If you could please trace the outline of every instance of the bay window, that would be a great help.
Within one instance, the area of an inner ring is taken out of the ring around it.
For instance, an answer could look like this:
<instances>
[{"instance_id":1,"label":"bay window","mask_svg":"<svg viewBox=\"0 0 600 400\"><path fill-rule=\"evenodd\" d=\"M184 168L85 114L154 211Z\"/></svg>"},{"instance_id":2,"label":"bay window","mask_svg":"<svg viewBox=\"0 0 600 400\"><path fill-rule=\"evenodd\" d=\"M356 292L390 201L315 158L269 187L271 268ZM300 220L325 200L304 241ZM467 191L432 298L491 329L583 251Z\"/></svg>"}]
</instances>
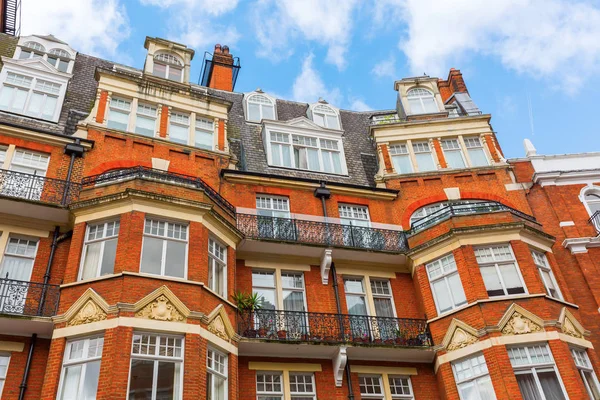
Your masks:
<instances>
[{"instance_id":1,"label":"bay window","mask_svg":"<svg viewBox=\"0 0 600 400\"><path fill-rule=\"evenodd\" d=\"M546 255L543 253L532 249L531 252L534 262L540 274L546 290L547 295L557 299L562 300L562 295L559 288L553 273L548 262Z\"/></svg>"},{"instance_id":2,"label":"bay window","mask_svg":"<svg viewBox=\"0 0 600 400\"><path fill-rule=\"evenodd\" d=\"M119 130L123 131L127 131L129 123L129 118L131 110L131 102L132 101L115 97L112 97L110 100L107 121L107 128Z\"/></svg>"},{"instance_id":3,"label":"bay window","mask_svg":"<svg viewBox=\"0 0 600 400\"><path fill-rule=\"evenodd\" d=\"M485 166L489 165L489 162L484 150L483 145L479 137L466 137L462 140L464 140L465 146L467 150L472 167Z\"/></svg>"},{"instance_id":4,"label":"bay window","mask_svg":"<svg viewBox=\"0 0 600 400\"><path fill-rule=\"evenodd\" d=\"M280 132L268 132L268 141L267 145L270 165L336 174L345 174L345 166L341 140Z\"/></svg>"},{"instance_id":5,"label":"bay window","mask_svg":"<svg viewBox=\"0 0 600 400\"><path fill-rule=\"evenodd\" d=\"M461 147L458 139L445 139L441 141L441 145L447 164L448 168L465 168L466 164L463 156Z\"/></svg>"},{"instance_id":6,"label":"bay window","mask_svg":"<svg viewBox=\"0 0 600 400\"><path fill-rule=\"evenodd\" d=\"M600 384L594 370L587 353L586 350L577 348L571 348L571 353L590 399L593 400L600 400Z\"/></svg>"},{"instance_id":7,"label":"bay window","mask_svg":"<svg viewBox=\"0 0 600 400\"><path fill-rule=\"evenodd\" d=\"M80 280L88 279L104 275L113 273L116 254L117 240L120 225L119 221L111 221L109 222L97 223L88 225L86 233L82 257L82 264L80 274Z\"/></svg>"},{"instance_id":8,"label":"bay window","mask_svg":"<svg viewBox=\"0 0 600 400\"><path fill-rule=\"evenodd\" d=\"M499 245L475 248L475 254L487 292L489 297L510 295L526 293L526 289L521 275L520 270L510 245Z\"/></svg>"},{"instance_id":9,"label":"bay window","mask_svg":"<svg viewBox=\"0 0 600 400\"><path fill-rule=\"evenodd\" d=\"M395 171L400 174L408 173L412 173L413 171L412 161L411 161L409 152L406 144L398 144L389 146L389 152L391 156Z\"/></svg>"},{"instance_id":10,"label":"bay window","mask_svg":"<svg viewBox=\"0 0 600 400\"><path fill-rule=\"evenodd\" d=\"M459 394L461 400L495 400L496 396L492 384L485 359L483 355L479 354L462 360L453 362L452 367Z\"/></svg>"},{"instance_id":11,"label":"bay window","mask_svg":"<svg viewBox=\"0 0 600 400\"><path fill-rule=\"evenodd\" d=\"M96 337L94 338L89 338L73 340L67 342L64 355L58 399L63 400L70 400L75 399L79 400L96 399L97 390L98 386L103 345L103 337Z\"/></svg>"},{"instance_id":12,"label":"bay window","mask_svg":"<svg viewBox=\"0 0 600 400\"><path fill-rule=\"evenodd\" d=\"M210 237L209 242L209 257L208 280L208 287L215 292L222 296L225 296L227 291L227 251L225 246Z\"/></svg>"},{"instance_id":13,"label":"bay window","mask_svg":"<svg viewBox=\"0 0 600 400\"><path fill-rule=\"evenodd\" d=\"M185 278L187 274L187 225L147 218L145 221L140 272L173 277Z\"/></svg>"},{"instance_id":14,"label":"bay window","mask_svg":"<svg viewBox=\"0 0 600 400\"><path fill-rule=\"evenodd\" d=\"M209 348L207 351L207 400L227 400L228 396L228 359L227 355L219 351Z\"/></svg>"},{"instance_id":15,"label":"bay window","mask_svg":"<svg viewBox=\"0 0 600 400\"><path fill-rule=\"evenodd\" d=\"M197 117L195 121L195 146L201 148L212 150L214 149L214 125L213 121L208 119L204 118Z\"/></svg>"},{"instance_id":16,"label":"bay window","mask_svg":"<svg viewBox=\"0 0 600 400\"><path fill-rule=\"evenodd\" d=\"M438 314L444 313L467 303L466 298L457 268L453 254L449 254L425 265L427 272L436 307Z\"/></svg>"},{"instance_id":17,"label":"bay window","mask_svg":"<svg viewBox=\"0 0 600 400\"><path fill-rule=\"evenodd\" d=\"M0 95L0 109L7 111L18 113L41 119L52 120L56 119L58 102L63 88L61 83L11 72L8 72Z\"/></svg>"},{"instance_id":18,"label":"bay window","mask_svg":"<svg viewBox=\"0 0 600 400\"><path fill-rule=\"evenodd\" d=\"M520 391L524 400L566 400L566 394L563 384L558 373L551 353L547 344L539 344L533 345L507 348L510 361L513 368Z\"/></svg>"},{"instance_id":19,"label":"bay window","mask_svg":"<svg viewBox=\"0 0 600 400\"><path fill-rule=\"evenodd\" d=\"M179 112L171 112L169 119L169 139L174 142L182 144L188 144L190 121L190 116Z\"/></svg>"},{"instance_id":20,"label":"bay window","mask_svg":"<svg viewBox=\"0 0 600 400\"><path fill-rule=\"evenodd\" d=\"M157 114L157 108L151 105L140 103L138 103L136 115L135 132L142 135L150 137L155 137Z\"/></svg>"},{"instance_id":21,"label":"bay window","mask_svg":"<svg viewBox=\"0 0 600 400\"><path fill-rule=\"evenodd\" d=\"M153 334L134 334L131 354L130 375L128 393L129 399L145 399L154 400L167 399L178 400L182 399L184 345L182 337Z\"/></svg>"}]
</instances>

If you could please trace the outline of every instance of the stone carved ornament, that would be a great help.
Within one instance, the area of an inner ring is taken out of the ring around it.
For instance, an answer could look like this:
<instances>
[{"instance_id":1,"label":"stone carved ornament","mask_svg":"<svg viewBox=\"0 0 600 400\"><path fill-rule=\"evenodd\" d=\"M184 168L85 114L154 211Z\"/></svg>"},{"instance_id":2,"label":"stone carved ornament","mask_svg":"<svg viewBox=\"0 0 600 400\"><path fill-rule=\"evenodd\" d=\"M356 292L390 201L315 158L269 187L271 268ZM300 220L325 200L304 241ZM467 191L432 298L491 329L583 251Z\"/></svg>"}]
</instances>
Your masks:
<instances>
[{"instance_id":1,"label":"stone carved ornament","mask_svg":"<svg viewBox=\"0 0 600 400\"><path fill-rule=\"evenodd\" d=\"M447 347L447 350L450 351L456 350L465 347L478 341L477 337L476 337L459 327L458 326L455 330L451 340Z\"/></svg>"},{"instance_id":2,"label":"stone carved ornament","mask_svg":"<svg viewBox=\"0 0 600 400\"><path fill-rule=\"evenodd\" d=\"M223 319L220 315L216 316L207 327L208 331L225 340L229 340Z\"/></svg>"},{"instance_id":3,"label":"stone carved ornament","mask_svg":"<svg viewBox=\"0 0 600 400\"><path fill-rule=\"evenodd\" d=\"M74 326L105 320L107 316L105 312L91 300L88 300L85 304L69 322L68 321L68 326Z\"/></svg>"},{"instance_id":4,"label":"stone carved ornament","mask_svg":"<svg viewBox=\"0 0 600 400\"><path fill-rule=\"evenodd\" d=\"M162 321L168 321L175 322L184 321L184 317L179 312L176 308L165 295L161 295L136 313L136 317L151 319Z\"/></svg>"},{"instance_id":5,"label":"stone carved ornament","mask_svg":"<svg viewBox=\"0 0 600 400\"><path fill-rule=\"evenodd\" d=\"M541 332L542 328L531 320L518 312L514 312L511 318L506 324L502 330L502 333L506 335L514 335L532 333L537 332Z\"/></svg>"},{"instance_id":6,"label":"stone carved ornament","mask_svg":"<svg viewBox=\"0 0 600 400\"><path fill-rule=\"evenodd\" d=\"M582 338L581 334L576 328L572 322L569 318L565 318L563 323L562 324L562 330L565 334L578 338Z\"/></svg>"}]
</instances>

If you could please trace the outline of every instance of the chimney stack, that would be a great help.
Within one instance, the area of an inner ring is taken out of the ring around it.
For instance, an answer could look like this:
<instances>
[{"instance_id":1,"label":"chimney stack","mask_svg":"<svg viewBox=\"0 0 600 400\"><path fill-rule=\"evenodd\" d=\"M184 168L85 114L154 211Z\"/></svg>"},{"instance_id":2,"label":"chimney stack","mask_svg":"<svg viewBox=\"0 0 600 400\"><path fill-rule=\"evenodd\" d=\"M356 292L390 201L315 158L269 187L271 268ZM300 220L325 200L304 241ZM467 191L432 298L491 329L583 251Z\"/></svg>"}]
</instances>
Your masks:
<instances>
[{"instance_id":1,"label":"chimney stack","mask_svg":"<svg viewBox=\"0 0 600 400\"><path fill-rule=\"evenodd\" d=\"M210 79L207 85L212 88L229 91L233 91L234 81L234 60L229 51L229 47L225 45L215 44L214 52L210 69Z\"/></svg>"},{"instance_id":2,"label":"chimney stack","mask_svg":"<svg viewBox=\"0 0 600 400\"><path fill-rule=\"evenodd\" d=\"M468 93L468 90L462 76L460 70L451 67L447 80L438 80L438 86L441 95L444 102L454 93Z\"/></svg>"}]
</instances>

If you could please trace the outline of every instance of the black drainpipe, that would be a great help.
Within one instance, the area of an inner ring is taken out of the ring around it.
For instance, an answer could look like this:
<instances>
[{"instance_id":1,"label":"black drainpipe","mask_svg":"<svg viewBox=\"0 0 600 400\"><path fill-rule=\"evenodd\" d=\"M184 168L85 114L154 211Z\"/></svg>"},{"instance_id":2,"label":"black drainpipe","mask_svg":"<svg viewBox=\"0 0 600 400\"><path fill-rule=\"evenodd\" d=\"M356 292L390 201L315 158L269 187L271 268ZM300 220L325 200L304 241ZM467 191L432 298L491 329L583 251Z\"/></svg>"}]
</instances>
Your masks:
<instances>
[{"instance_id":1,"label":"black drainpipe","mask_svg":"<svg viewBox=\"0 0 600 400\"><path fill-rule=\"evenodd\" d=\"M333 286L336 303L337 312L339 317L339 326L340 332L344 332L343 323L341 316L342 312L336 270L334 261L333 263L332 261L330 269L332 274L332 286ZM325 218L327 218L326 204L325 200L330 198L331 193L329 189L326 189L325 182L321 182L321 186L314 190L314 196L321 199L323 213ZM353 388L352 385L349 361L347 358L345 368L345 374L347 379L349 392L348 397L349 400L354 400ZM328 245L329 243L329 235L326 235Z\"/></svg>"},{"instance_id":2,"label":"black drainpipe","mask_svg":"<svg viewBox=\"0 0 600 400\"><path fill-rule=\"evenodd\" d=\"M61 203L65 207L69 194L72 174L75 158L83 156L84 149L79 138L76 138L74 143L65 144L64 153L71 156L67 173L66 182ZM47 292L47 288L51 275L51 268L58 242L60 231L60 227L56 225L54 232L49 256L43 282L42 291L37 313L39 316L43 313ZM20 386L19 400L23 400L26 393L28 376L30 371L32 359L37 337L37 334L32 334L28 355L22 380Z\"/></svg>"}]
</instances>

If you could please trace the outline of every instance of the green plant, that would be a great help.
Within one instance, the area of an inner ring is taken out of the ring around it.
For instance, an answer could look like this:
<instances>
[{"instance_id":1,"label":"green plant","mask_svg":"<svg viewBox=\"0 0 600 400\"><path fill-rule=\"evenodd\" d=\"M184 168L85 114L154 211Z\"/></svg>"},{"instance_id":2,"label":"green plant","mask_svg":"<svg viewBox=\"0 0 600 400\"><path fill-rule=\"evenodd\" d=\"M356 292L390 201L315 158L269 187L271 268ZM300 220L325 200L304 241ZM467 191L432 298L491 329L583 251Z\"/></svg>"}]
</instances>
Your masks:
<instances>
[{"instance_id":1,"label":"green plant","mask_svg":"<svg viewBox=\"0 0 600 400\"><path fill-rule=\"evenodd\" d=\"M262 306L263 299L256 293L249 294L241 292L237 292L233 294L232 298L235 302L240 312L247 311L254 311L260 309Z\"/></svg>"}]
</instances>

